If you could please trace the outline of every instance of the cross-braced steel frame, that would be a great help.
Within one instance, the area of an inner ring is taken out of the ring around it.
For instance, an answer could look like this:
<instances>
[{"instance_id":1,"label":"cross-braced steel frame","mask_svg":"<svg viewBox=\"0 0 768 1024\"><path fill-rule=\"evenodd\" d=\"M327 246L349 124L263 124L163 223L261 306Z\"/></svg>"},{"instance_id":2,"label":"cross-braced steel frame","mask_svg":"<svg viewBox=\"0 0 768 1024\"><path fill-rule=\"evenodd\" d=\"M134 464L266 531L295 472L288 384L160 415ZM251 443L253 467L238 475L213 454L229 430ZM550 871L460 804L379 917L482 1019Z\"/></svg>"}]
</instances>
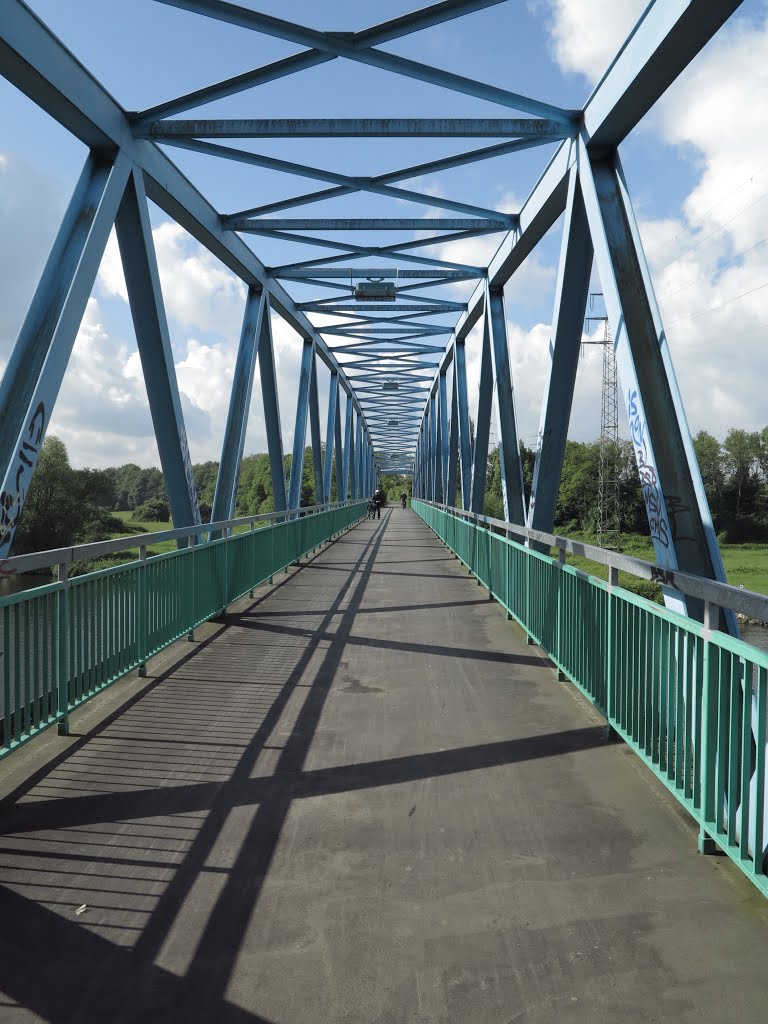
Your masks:
<instances>
[{"instance_id":1,"label":"cross-braced steel frame","mask_svg":"<svg viewBox=\"0 0 768 1024\"><path fill-rule=\"evenodd\" d=\"M382 50L383 44L499 4L506 0L446 0L359 32L322 32L222 0L156 0L171 8L298 44L297 53L136 113L123 109L21 0L4 0L0 7L0 73L89 147L89 152L0 386L0 560L7 554L110 231L116 227L145 382L175 527L200 521L150 222L150 199L238 276L247 291L212 519L232 517L258 360L276 511L298 508L306 433L309 424L317 499L329 502L334 469L340 501L369 495L381 470L413 472L415 496L482 513L492 415L498 427L505 521L552 533L592 263L598 268L660 576L666 568L724 581L725 575L618 149L643 116L738 7L741 0L656 0L650 3L583 109L565 109ZM179 119L176 115L338 59L366 65L504 107L513 117L413 118ZM550 369L540 420L532 493L525 501L506 328L504 287L561 215L564 223L553 313ZM493 144L372 176L354 176L221 143L220 139L395 137L494 139ZM402 186L402 182L548 145L557 148L527 199L515 214ZM194 188L163 148L174 147L215 158L224 170L234 162L324 183L317 191L236 211L220 212ZM283 317L303 338L291 470L286 481L271 315ZM442 217L285 217L287 211L360 193L444 211ZM453 262L413 250L499 232L501 243L487 268ZM243 239L245 233L331 250L334 254L266 268ZM480 326L480 378L474 434L470 423L466 363L469 334ZM396 283L395 298L361 304L350 293L356 277ZM417 237L381 246L346 242L343 232L418 232ZM331 371L325 431L319 419L318 359ZM467 303L445 299L445 285L476 282ZM669 589L666 602L699 619L704 609ZM288 288L314 288L312 300L297 302ZM735 618L723 613L719 627L736 634Z\"/></svg>"},{"instance_id":2,"label":"cross-braced steel frame","mask_svg":"<svg viewBox=\"0 0 768 1024\"><path fill-rule=\"evenodd\" d=\"M220 520L233 514L257 359L277 510L298 506L308 421L317 496L329 501L334 462L340 499L370 494L380 470L413 472L416 495L482 512L491 415L498 425L505 519L551 531L571 406L583 318L593 258L600 274L658 564L724 580L722 564L619 154L618 145L740 3L736 0L657 0L651 3L582 111L565 109L382 50L382 44L501 3L505 0L447 0L355 33L321 32L221 0L156 0L181 11L298 44L296 54L136 113L121 108L21 0L6 0L0 11L0 69L8 79L85 143L90 151L0 386L0 466L2 470L0 556L7 553L110 230L116 226L153 422L175 524L182 527L200 519L149 219L148 198L179 223L245 282L247 294L213 513ZM340 58L428 83L506 108L511 117L414 118L179 119L181 113ZM504 287L561 214L565 223L553 316L550 376L543 405L531 501L525 503L506 329ZM372 137L493 138L494 144L369 177L356 177L220 143L227 139ZM548 144L558 149L517 214L402 187L402 181ZM239 211L220 213L192 186L162 148L172 146L215 157L224 170L233 161L325 183L318 191ZM291 471L285 480L271 314L282 316L303 338ZM355 193L387 197L446 212L442 217L286 218L284 212ZM335 254L266 269L240 235L248 233L330 249ZM488 268L452 263L414 250L495 232L503 239ZM469 331L480 323L481 369L474 436L470 438L465 351ZM397 283L395 299L355 302L350 286L363 277ZM383 231L419 234L388 245L351 244L343 233ZM331 370L327 424L320 428L317 359ZM469 302L450 301L438 287L475 280ZM315 289L311 301L296 302L286 289L298 285ZM373 256L381 266L354 267Z\"/></svg>"}]
</instances>

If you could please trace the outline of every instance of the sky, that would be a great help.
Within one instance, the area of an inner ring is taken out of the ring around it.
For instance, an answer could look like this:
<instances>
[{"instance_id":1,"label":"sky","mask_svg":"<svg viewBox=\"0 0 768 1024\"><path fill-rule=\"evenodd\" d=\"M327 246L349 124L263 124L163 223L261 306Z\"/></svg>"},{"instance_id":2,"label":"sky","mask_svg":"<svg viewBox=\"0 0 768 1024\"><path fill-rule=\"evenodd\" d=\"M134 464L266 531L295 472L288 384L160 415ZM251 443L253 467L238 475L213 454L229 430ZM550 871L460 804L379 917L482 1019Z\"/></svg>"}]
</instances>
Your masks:
<instances>
[{"instance_id":1,"label":"sky","mask_svg":"<svg viewBox=\"0 0 768 1024\"><path fill-rule=\"evenodd\" d=\"M731 426L755 430L768 424L768 108L768 3L747 0L621 147L621 153L692 433L704 428L722 439ZM639 0L510 0L506 3L386 45L388 50L562 106L581 107L646 4ZM212 22L149 0L34 0L29 4L127 110L140 109L298 51L298 46ZM115 238L107 247L49 430L66 441L74 465L158 464L158 458ZM85 156L84 147L0 77L0 371L11 350ZM242 283L161 211L151 208L154 236L192 461L219 458L244 301ZM508 109L338 59L320 67L178 116L283 117L314 116L511 116ZM561 225L557 224L505 288L510 353L520 435L530 444L536 436L547 365ZM372 175L472 147L479 140L263 140L236 143L257 152L347 173ZM510 211L518 209L555 148L541 148L404 183L424 192ZM171 148L166 151L221 212L229 213L321 188L317 181L236 165ZM251 2L246 5L314 28L356 30L416 8L415 0L388 0L387 6L348 0ZM600 347L583 348L569 434L576 441L599 436ZM445 210L360 194L287 212L285 216L440 216ZM273 317L284 446L290 451L301 341L282 319ZM333 253L322 249L248 235L247 241L267 266ZM452 261L487 265L502 236L435 245L433 254ZM253 401L245 451L266 450L260 400ZM476 331L467 341L469 394L477 396L479 337ZM471 285L442 287L444 297L466 299ZM319 379L323 411L328 375L323 369ZM378 245L404 237L378 234ZM294 289L300 302L312 293Z\"/></svg>"}]
</instances>

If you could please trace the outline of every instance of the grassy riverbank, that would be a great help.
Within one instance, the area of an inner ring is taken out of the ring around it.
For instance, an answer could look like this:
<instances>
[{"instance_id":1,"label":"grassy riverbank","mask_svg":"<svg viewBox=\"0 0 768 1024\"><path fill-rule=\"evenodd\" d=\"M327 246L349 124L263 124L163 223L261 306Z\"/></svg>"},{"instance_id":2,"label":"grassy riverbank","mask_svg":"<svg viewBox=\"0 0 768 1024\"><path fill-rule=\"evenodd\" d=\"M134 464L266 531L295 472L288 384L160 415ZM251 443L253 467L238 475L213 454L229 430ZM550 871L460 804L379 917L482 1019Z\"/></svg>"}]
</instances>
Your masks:
<instances>
[{"instance_id":1,"label":"grassy riverbank","mask_svg":"<svg viewBox=\"0 0 768 1024\"><path fill-rule=\"evenodd\" d=\"M768 544L722 544L721 550L728 583L763 594L768 594ZM655 563L655 558L650 538L637 534L622 536L622 553ZM649 581L640 580L628 574L620 573L620 586L653 599L659 599L661 588ZM580 557L568 556L568 563L592 575L607 579L607 571L605 567ZM594 545L596 541L594 535L583 533L568 533L570 538Z\"/></svg>"}]
</instances>

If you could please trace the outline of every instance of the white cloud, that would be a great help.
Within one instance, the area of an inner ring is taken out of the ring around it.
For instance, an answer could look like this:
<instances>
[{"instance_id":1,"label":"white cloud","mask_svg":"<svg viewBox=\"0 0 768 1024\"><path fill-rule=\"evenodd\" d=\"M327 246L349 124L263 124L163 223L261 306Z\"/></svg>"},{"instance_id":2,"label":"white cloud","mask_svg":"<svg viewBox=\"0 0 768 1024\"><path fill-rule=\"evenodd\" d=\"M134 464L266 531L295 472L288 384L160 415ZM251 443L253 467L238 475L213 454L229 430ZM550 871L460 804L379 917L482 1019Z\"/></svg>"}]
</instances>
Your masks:
<instances>
[{"instance_id":1,"label":"white cloud","mask_svg":"<svg viewBox=\"0 0 768 1024\"><path fill-rule=\"evenodd\" d=\"M584 74L591 83L596 82L602 75L647 5L649 0L547 0L547 19L551 27L551 37L555 57L562 70Z\"/></svg>"}]
</instances>

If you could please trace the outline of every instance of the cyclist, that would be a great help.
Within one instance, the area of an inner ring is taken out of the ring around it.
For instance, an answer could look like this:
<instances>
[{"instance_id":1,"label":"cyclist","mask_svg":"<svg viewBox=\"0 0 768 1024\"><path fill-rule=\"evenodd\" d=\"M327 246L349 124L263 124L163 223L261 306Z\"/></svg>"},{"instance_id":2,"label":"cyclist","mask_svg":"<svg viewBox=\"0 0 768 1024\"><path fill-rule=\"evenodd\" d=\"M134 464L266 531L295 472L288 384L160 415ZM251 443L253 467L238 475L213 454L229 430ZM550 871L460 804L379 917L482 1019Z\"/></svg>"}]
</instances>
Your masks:
<instances>
[{"instance_id":1,"label":"cyclist","mask_svg":"<svg viewBox=\"0 0 768 1024\"><path fill-rule=\"evenodd\" d=\"M402 509L405 510L407 506L407 492L403 491L400 496Z\"/></svg>"}]
</instances>

